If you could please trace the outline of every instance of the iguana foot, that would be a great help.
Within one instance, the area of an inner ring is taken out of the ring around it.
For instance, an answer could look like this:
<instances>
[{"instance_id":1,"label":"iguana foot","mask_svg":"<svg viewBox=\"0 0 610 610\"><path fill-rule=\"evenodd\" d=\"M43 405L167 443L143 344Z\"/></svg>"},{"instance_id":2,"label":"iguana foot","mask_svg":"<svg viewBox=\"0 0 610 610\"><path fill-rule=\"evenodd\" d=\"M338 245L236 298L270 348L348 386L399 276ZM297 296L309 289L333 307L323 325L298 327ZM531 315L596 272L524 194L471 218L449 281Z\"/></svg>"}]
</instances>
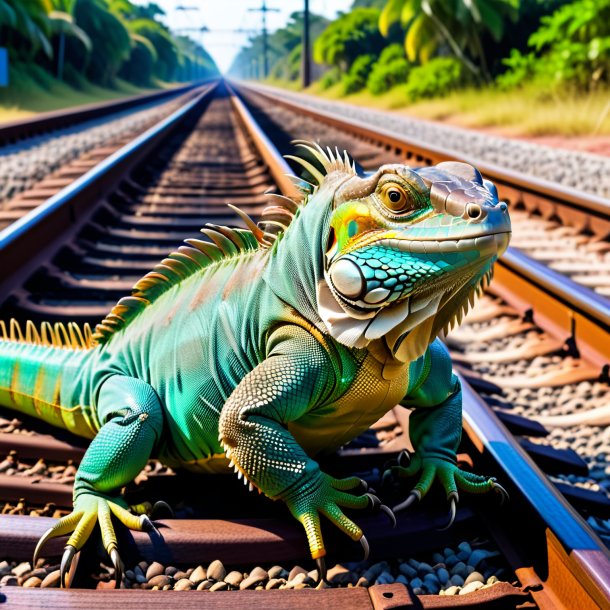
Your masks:
<instances>
[{"instance_id":1,"label":"iguana foot","mask_svg":"<svg viewBox=\"0 0 610 610\"><path fill-rule=\"evenodd\" d=\"M456 515L459 500L458 489L469 493L480 494L492 491L499 494L501 499L501 505L509 498L508 493L495 479L478 475L458 468L455 464L439 458L421 457L416 453L411 461L407 452L403 451L399 456L397 465L384 473L384 481L391 474L404 478L409 477L421 472L419 479L404 501L393 508L394 513L403 510L422 499L429 491L435 479L439 480L445 491L450 505L450 516L448 524L439 530L446 530L452 525Z\"/></svg>"},{"instance_id":2,"label":"iguana foot","mask_svg":"<svg viewBox=\"0 0 610 610\"><path fill-rule=\"evenodd\" d=\"M123 500L119 498L111 499L89 493L84 493L75 498L73 511L68 515L62 518L41 537L34 552L33 565L35 565L39 554L46 542L52 538L71 533L62 557L60 571L60 580L62 588L66 586L66 577L70 570L76 552L80 550L89 537L95 526L99 522L103 544L115 568L115 576L116 588L120 587L123 569L111 516L113 515L128 528L139 531L150 531L156 529L147 515L136 516L128 511Z\"/></svg>"},{"instance_id":3,"label":"iguana foot","mask_svg":"<svg viewBox=\"0 0 610 610\"><path fill-rule=\"evenodd\" d=\"M294 517L302 524L305 529L312 558L316 560L318 568L319 581L326 580L326 567L324 559L326 552L321 533L320 514L325 516L344 533L354 540L360 542L364 551L364 560L369 556L369 545L361 529L343 513L342 508L364 509L369 508L376 512L383 512L389 515L395 526L396 521L392 511L386 506L374 495L370 493L355 495L346 492L358 489L362 489L363 481L357 477L337 479L323 473L318 479L283 498ZM368 488L364 482L364 489Z\"/></svg>"}]
</instances>

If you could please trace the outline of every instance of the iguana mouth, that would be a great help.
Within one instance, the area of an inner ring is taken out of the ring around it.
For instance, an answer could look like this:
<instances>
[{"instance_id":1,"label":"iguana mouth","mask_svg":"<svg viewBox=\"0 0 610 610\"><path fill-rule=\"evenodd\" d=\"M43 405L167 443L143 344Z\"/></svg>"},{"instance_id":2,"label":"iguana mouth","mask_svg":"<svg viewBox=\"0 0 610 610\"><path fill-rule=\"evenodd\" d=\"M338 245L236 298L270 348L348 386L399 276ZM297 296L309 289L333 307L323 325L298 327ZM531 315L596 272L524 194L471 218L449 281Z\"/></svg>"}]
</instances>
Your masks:
<instances>
[{"instance_id":1,"label":"iguana mouth","mask_svg":"<svg viewBox=\"0 0 610 610\"><path fill-rule=\"evenodd\" d=\"M363 319L372 317L381 309L393 304L397 306L408 297L412 300L409 313L425 308L432 297L456 282L456 276L463 276L475 267L480 267L505 250L511 233L505 231L460 239L414 240L398 238L382 238L350 252L333 261L327 273L327 281L332 292L352 317ZM458 257L451 262L450 256ZM427 301L425 295L431 295Z\"/></svg>"}]
</instances>

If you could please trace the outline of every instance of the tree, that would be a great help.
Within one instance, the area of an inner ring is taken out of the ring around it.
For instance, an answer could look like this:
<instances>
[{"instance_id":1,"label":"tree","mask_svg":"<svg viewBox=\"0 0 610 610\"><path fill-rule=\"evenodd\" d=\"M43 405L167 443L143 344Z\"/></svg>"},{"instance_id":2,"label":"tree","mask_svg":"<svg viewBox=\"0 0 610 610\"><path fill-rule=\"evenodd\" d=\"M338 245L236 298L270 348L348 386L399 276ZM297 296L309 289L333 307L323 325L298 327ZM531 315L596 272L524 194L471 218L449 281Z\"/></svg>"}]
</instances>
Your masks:
<instances>
[{"instance_id":1,"label":"tree","mask_svg":"<svg viewBox=\"0 0 610 610\"><path fill-rule=\"evenodd\" d=\"M315 42L313 48L314 60L319 63L341 67L342 71L347 71L359 55L371 55L377 57L386 44L379 30L380 10L373 8L358 8L349 13L345 13L329 24Z\"/></svg>"},{"instance_id":2,"label":"tree","mask_svg":"<svg viewBox=\"0 0 610 610\"><path fill-rule=\"evenodd\" d=\"M489 80L489 74L481 38L484 33L488 33L498 42L504 35L506 19L516 19L520 0L389 0L381 14L379 25L381 32L388 36L390 27L398 21L406 31L405 40L405 50L410 61L426 62L444 45L475 75Z\"/></svg>"}]
</instances>

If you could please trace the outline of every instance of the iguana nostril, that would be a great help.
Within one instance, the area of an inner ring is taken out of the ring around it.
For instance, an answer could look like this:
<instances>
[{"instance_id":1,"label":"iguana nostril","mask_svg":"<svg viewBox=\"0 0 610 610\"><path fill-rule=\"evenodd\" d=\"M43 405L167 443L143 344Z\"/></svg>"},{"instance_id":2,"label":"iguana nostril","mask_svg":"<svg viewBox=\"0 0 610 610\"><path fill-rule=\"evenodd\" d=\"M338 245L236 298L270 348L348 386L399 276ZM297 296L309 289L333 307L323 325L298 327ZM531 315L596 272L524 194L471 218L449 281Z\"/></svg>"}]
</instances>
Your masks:
<instances>
[{"instance_id":1,"label":"iguana nostril","mask_svg":"<svg viewBox=\"0 0 610 610\"><path fill-rule=\"evenodd\" d=\"M469 219L473 220L477 220L481 215L481 211L482 213L481 207L477 204L473 203L469 203L466 208L466 212Z\"/></svg>"},{"instance_id":2,"label":"iguana nostril","mask_svg":"<svg viewBox=\"0 0 610 610\"><path fill-rule=\"evenodd\" d=\"M364 288L365 282L356 264L350 260L342 259L334 263L330 271L330 276L333 286L343 295L349 298L354 298L359 296Z\"/></svg>"}]
</instances>

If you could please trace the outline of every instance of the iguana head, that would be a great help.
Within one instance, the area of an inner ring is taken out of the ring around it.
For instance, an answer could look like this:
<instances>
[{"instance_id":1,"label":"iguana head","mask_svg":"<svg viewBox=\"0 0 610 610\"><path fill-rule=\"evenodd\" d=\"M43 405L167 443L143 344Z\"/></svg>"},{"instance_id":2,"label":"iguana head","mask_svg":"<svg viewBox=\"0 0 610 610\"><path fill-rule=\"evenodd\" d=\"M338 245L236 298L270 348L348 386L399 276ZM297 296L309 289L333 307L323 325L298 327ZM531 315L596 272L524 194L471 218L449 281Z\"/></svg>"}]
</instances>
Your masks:
<instances>
[{"instance_id":1,"label":"iguana head","mask_svg":"<svg viewBox=\"0 0 610 610\"><path fill-rule=\"evenodd\" d=\"M351 175L335 191L325 247L324 278L318 285L318 312L332 336L345 345L362 347L373 341L383 339L398 358L405 361L418 357L442 329L461 318L484 281L489 280L492 264L508 245L511 227L506 204L498 201L496 188L473 167L465 163L445 162L433 167L413 169L405 165L386 165L370 176Z\"/></svg>"},{"instance_id":2,"label":"iguana head","mask_svg":"<svg viewBox=\"0 0 610 610\"><path fill-rule=\"evenodd\" d=\"M265 276L272 290L286 303L341 343L350 347L381 347L388 349L397 360L407 362L418 358L442 330L461 318L491 275L492 264L508 245L511 228L506 203L499 202L495 186L483 178L477 169L465 163L445 162L433 167L415 168L397 164L383 166L373 174L359 176L346 154L323 150L316 144L297 142L308 151L309 159L290 157L305 167L316 182L288 224L278 212L292 216L293 212L273 205L263 215L260 225L267 237L270 231L280 231L284 238L278 240Z\"/></svg>"}]
</instances>

